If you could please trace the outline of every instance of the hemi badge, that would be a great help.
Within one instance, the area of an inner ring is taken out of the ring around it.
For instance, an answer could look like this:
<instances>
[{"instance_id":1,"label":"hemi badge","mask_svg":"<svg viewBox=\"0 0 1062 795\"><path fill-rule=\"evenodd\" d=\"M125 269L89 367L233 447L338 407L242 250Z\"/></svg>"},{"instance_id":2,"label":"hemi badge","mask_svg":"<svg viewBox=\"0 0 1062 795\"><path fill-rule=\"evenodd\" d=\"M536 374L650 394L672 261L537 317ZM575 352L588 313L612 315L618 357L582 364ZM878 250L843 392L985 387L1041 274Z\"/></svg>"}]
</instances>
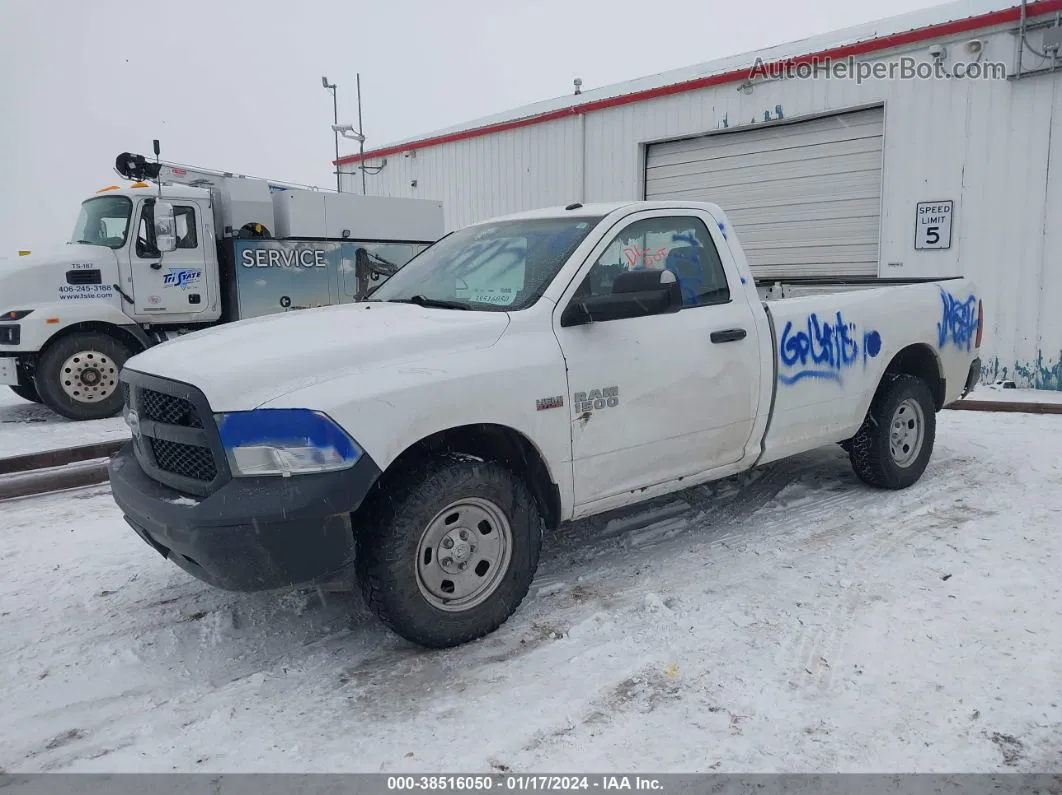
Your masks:
<instances>
[{"instance_id":1,"label":"hemi badge","mask_svg":"<svg viewBox=\"0 0 1062 795\"><path fill-rule=\"evenodd\" d=\"M538 412L539 411L550 409L563 407L564 403L564 396L555 396L553 397L538 399L536 402Z\"/></svg>"}]
</instances>

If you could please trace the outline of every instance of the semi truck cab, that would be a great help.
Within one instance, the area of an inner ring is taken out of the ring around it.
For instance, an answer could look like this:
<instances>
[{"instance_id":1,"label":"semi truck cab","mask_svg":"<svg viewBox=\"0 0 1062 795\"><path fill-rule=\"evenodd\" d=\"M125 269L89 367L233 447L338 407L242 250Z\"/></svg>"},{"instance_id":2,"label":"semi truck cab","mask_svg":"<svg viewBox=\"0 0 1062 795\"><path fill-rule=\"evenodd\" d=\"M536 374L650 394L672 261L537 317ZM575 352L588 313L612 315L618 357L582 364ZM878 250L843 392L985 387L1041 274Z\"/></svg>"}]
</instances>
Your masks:
<instances>
[{"instance_id":1,"label":"semi truck cab","mask_svg":"<svg viewBox=\"0 0 1062 795\"><path fill-rule=\"evenodd\" d=\"M105 186L83 202L68 242L54 251L21 257L0 269L0 382L27 400L43 403L68 419L85 420L116 416L122 407L117 375L128 358L164 341L219 324L261 315L357 301L445 232L442 202L333 193L280 182L149 160L126 152L116 159L115 170L132 184Z\"/></svg>"}]
</instances>

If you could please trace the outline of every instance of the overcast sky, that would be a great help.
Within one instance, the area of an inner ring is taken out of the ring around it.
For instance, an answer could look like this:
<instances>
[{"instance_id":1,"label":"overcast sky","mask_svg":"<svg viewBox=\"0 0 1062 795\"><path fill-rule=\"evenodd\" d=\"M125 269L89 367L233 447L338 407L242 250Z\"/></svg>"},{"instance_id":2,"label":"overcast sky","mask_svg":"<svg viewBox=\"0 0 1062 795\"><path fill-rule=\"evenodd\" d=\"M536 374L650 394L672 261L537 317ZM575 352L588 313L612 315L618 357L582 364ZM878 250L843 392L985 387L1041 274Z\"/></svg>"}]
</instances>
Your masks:
<instances>
[{"instance_id":1,"label":"overcast sky","mask_svg":"<svg viewBox=\"0 0 1062 795\"><path fill-rule=\"evenodd\" d=\"M45 249L67 240L81 200L100 187L117 182L113 161L122 150L150 154L153 137L162 140L163 159L333 188L332 94L321 86L322 74L338 85L340 122L356 122L355 72L361 72L364 126L370 148L539 100L571 93L573 78L582 77L584 90L785 42L935 4L921 0L821 0L812 3L766 0L755 3L694 0L364 0L186 0L164 3L123 0L0 0L0 256L11 256L18 248Z\"/></svg>"}]
</instances>

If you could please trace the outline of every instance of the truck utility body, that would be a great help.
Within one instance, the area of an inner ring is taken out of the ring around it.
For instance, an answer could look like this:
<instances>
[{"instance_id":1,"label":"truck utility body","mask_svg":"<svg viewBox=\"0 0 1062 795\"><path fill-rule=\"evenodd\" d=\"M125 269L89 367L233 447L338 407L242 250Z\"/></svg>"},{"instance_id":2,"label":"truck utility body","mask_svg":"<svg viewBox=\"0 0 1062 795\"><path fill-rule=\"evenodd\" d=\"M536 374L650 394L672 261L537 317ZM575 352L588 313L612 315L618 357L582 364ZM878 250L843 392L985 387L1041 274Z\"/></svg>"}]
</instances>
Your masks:
<instances>
[{"instance_id":1,"label":"truck utility body","mask_svg":"<svg viewBox=\"0 0 1062 795\"><path fill-rule=\"evenodd\" d=\"M53 254L24 256L0 269L0 383L73 419L92 419L118 414L122 404L116 375L128 357L174 336L236 320L358 300L445 231L441 202L332 193L228 173L148 161L125 152L115 160L118 174L137 181L124 188L109 186L84 202L69 243ZM161 222L173 236L161 243L156 230Z\"/></svg>"},{"instance_id":2,"label":"truck utility body","mask_svg":"<svg viewBox=\"0 0 1062 795\"><path fill-rule=\"evenodd\" d=\"M542 532L563 522L615 509L829 444L843 445L859 478L876 488L905 488L919 479L933 450L936 411L970 391L978 376L983 313L974 285L965 278L773 298L753 279L738 237L721 208L709 203L635 202L541 210L488 221L452 233L418 255L368 298L352 305L309 310L284 320L263 317L184 337L135 356L122 373L133 440L110 462L111 491L130 524L148 544L195 576L222 589L256 590L324 580L354 569L373 611L399 634L428 646L448 646L481 636L502 624L524 598L536 568Z\"/></svg>"}]
</instances>

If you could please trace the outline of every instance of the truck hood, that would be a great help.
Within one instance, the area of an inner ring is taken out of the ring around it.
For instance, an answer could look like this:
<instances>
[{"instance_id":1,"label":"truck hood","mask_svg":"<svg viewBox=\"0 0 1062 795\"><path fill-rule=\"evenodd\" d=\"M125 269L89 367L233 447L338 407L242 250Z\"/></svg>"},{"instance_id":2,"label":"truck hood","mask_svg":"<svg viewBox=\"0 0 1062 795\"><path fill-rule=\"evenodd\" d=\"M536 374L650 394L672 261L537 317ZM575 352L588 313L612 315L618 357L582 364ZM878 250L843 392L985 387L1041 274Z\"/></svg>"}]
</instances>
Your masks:
<instances>
[{"instance_id":1,"label":"truck hood","mask_svg":"<svg viewBox=\"0 0 1062 795\"><path fill-rule=\"evenodd\" d=\"M115 251L107 247L81 244L68 244L45 253L22 256L0 264L0 312L32 308L36 305L52 303L60 299L60 287L67 286L66 273L75 266L99 268L104 286L118 282L117 257Z\"/></svg>"},{"instance_id":2,"label":"truck hood","mask_svg":"<svg viewBox=\"0 0 1062 795\"><path fill-rule=\"evenodd\" d=\"M376 368L429 359L437 352L451 353L489 347L499 339L509 322L507 313L438 309L398 303L366 302L262 316L188 334L150 349L127 360L126 368L199 387L214 411L249 410L292 391L360 371L371 373Z\"/></svg>"}]
</instances>

